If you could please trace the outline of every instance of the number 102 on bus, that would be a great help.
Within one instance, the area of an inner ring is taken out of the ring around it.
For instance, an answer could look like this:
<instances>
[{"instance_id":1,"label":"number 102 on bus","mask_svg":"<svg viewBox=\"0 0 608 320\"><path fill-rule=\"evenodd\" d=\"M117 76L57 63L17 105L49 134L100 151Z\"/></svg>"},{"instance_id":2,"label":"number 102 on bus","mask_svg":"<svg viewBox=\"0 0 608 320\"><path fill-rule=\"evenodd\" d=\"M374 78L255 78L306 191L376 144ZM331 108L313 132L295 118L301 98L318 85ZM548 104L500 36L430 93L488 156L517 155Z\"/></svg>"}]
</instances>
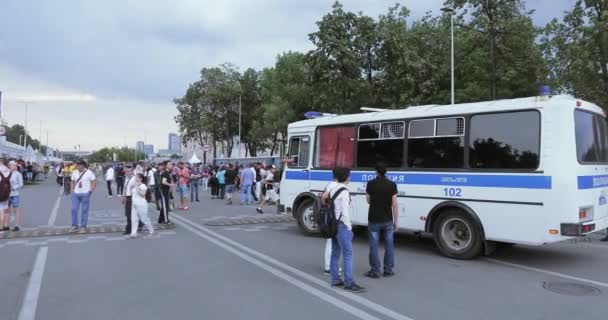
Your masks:
<instances>
[{"instance_id":1,"label":"number 102 on bus","mask_svg":"<svg viewBox=\"0 0 608 320\"><path fill-rule=\"evenodd\" d=\"M460 188L445 188L441 191L443 191L444 196L449 197L461 197L462 195L462 189Z\"/></svg>"}]
</instances>

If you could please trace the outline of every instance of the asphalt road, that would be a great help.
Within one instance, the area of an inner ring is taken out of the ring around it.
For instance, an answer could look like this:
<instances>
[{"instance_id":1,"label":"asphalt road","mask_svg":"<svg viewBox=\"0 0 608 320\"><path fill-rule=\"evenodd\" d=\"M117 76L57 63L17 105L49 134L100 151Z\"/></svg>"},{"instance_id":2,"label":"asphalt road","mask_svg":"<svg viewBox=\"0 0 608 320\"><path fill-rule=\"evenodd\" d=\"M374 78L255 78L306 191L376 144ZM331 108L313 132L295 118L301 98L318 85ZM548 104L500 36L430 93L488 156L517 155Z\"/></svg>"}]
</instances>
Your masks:
<instances>
[{"instance_id":1,"label":"asphalt road","mask_svg":"<svg viewBox=\"0 0 608 320\"><path fill-rule=\"evenodd\" d=\"M303 235L292 222L235 225L214 227L205 224L228 218L257 216L254 207L226 205L221 200L211 200L205 193L199 203L194 203L190 212L173 214L176 229L159 231L153 238L127 240L120 234L78 235L0 240L0 319L43 320L96 319L349 319L605 319L608 296L608 245L599 241L597 236L578 241L539 247L515 246L501 249L493 256L470 261L453 260L440 256L431 240L400 233L396 240L396 276L388 279L371 280L361 276L368 268L366 238L357 237L354 244L356 281L369 290L357 295L330 288L327 277L322 274L324 240ZM59 196L59 188L50 180L39 185L26 187L22 194L23 226L32 228L70 225L70 198ZM90 225L123 224L124 220L119 200L107 197L104 188L99 188L92 201ZM151 218L156 221L157 210L150 208Z\"/></svg>"}]
</instances>

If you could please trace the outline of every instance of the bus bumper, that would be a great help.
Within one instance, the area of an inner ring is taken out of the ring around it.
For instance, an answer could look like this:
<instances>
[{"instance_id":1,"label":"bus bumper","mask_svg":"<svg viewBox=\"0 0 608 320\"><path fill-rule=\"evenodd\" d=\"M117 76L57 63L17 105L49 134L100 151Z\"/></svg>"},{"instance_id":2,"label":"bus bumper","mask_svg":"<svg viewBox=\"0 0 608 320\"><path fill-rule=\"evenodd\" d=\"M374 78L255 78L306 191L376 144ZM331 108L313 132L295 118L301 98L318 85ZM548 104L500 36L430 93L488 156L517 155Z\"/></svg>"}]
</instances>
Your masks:
<instances>
[{"instance_id":1,"label":"bus bumper","mask_svg":"<svg viewBox=\"0 0 608 320\"><path fill-rule=\"evenodd\" d=\"M561 223L561 236L583 236L592 232L596 231L596 224L592 222L590 223Z\"/></svg>"}]
</instances>

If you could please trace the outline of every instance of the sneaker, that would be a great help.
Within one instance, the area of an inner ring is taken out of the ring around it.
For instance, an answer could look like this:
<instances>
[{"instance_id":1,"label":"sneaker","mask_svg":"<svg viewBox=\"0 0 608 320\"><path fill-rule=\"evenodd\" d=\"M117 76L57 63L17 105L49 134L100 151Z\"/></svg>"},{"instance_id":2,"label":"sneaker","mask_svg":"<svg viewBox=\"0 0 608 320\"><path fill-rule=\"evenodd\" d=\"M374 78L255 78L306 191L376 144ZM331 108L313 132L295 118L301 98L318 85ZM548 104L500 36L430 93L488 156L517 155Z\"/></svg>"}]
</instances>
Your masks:
<instances>
[{"instance_id":1,"label":"sneaker","mask_svg":"<svg viewBox=\"0 0 608 320\"><path fill-rule=\"evenodd\" d=\"M355 283L354 283L349 286L345 286L344 289L345 290L354 293L361 293L366 291L366 289L360 286Z\"/></svg>"},{"instance_id":2,"label":"sneaker","mask_svg":"<svg viewBox=\"0 0 608 320\"><path fill-rule=\"evenodd\" d=\"M392 271L385 271L383 274L384 277L391 277L395 275L396 274Z\"/></svg>"},{"instance_id":3,"label":"sneaker","mask_svg":"<svg viewBox=\"0 0 608 320\"><path fill-rule=\"evenodd\" d=\"M338 283L332 284L330 285L333 287L344 287L344 285L345 285L343 281L339 281Z\"/></svg>"},{"instance_id":4,"label":"sneaker","mask_svg":"<svg viewBox=\"0 0 608 320\"><path fill-rule=\"evenodd\" d=\"M331 273L329 269L325 269L327 270L324 270L323 274L324 272L324 275L330 275L330 273Z\"/></svg>"},{"instance_id":5,"label":"sneaker","mask_svg":"<svg viewBox=\"0 0 608 320\"><path fill-rule=\"evenodd\" d=\"M17 232L20 231L20 227L19 226L15 226L13 229L13 232Z\"/></svg>"},{"instance_id":6,"label":"sneaker","mask_svg":"<svg viewBox=\"0 0 608 320\"><path fill-rule=\"evenodd\" d=\"M128 239L136 239L137 237L137 235L130 235L130 234L125 238Z\"/></svg>"},{"instance_id":7,"label":"sneaker","mask_svg":"<svg viewBox=\"0 0 608 320\"><path fill-rule=\"evenodd\" d=\"M377 273L372 271L370 271L366 273L365 272L364 276L370 278L375 279L379 279L380 277L381 276Z\"/></svg>"},{"instance_id":8,"label":"sneaker","mask_svg":"<svg viewBox=\"0 0 608 320\"><path fill-rule=\"evenodd\" d=\"M78 232L80 234L84 234L88 232L88 228L85 227L81 227Z\"/></svg>"},{"instance_id":9,"label":"sneaker","mask_svg":"<svg viewBox=\"0 0 608 320\"><path fill-rule=\"evenodd\" d=\"M256 211L259 213L257 214L262 214L265 212L260 208L256 208Z\"/></svg>"},{"instance_id":10,"label":"sneaker","mask_svg":"<svg viewBox=\"0 0 608 320\"><path fill-rule=\"evenodd\" d=\"M186 206L186 207L183 208L184 211L189 211L190 209L190 208Z\"/></svg>"},{"instance_id":11,"label":"sneaker","mask_svg":"<svg viewBox=\"0 0 608 320\"><path fill-rule=\"evenodd\" d=\"M76 226L72 226L69 231L70 233L74 233L78 232L79 228Z\"/></svg>"}]
</instances>

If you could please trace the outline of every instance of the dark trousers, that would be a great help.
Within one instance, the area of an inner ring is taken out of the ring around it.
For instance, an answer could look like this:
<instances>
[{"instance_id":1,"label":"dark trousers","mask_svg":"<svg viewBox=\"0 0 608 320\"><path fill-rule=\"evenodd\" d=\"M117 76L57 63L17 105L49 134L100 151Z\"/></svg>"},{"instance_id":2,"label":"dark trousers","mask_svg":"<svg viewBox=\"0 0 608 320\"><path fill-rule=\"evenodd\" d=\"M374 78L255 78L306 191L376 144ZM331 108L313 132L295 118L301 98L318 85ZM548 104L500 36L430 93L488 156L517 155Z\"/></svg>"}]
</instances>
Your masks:
<instances>
[{"instance_id":1,"label":"dark trousers","mask_svg":"<svg viewBox=\"0 0 608 320\"><path fill-rule=\"evenodd\" d=\"M199 180L190 182L190 193L191 193L190 197L190 201L192 202L196 200L197 201L199 201Z\"/></svg>"},{"instance_id":2,"label":"dark trousers","mask_svg":"<svg viewBox=\"0 0 608 320\"><path fill-rule=\"evenodd\" d=\"M256 183L254 183L251 187L251 193L253 198L255 202L258 202L259 200L256 195Z\"/></svg>"},{"instance_id":3,"label":"dark trousers","mask_svg":"<svg viewBox=\"0 0 608 320\"><path fill-rule=\"evenodd\" d=\"M160 193L161 195L161 205L160 214L158 219L158 223L162 224L164 223L168 223L170 222L169 217L169 211L170 194L169 190L164 190L162 188Z\"/></svg>"},{"instance_id":4,"label":"dark trousers","mask_svg":"<svg viewBox=\"0 0 608 320\"><path fill-rule=\"evenodd\" d=\"M110 180L108 180L107 183L108 192L109 196L112 196L112 181Z\"/></svg>"},{"instance_id":5,"label":"dark trousers","mask_svg":"<svg viewBox=\"0 0 608 320\"><path fill-rule=\"evenodd\" d=\"M64 194L66 194L66 195L70 194L71 184L71 178L69 177L64 177L64 184L63 182L64 190Z\"/></svg>"},{"instance_id":6,"label":"dark trousers","mask_svg":"<svg viewBox=\"0 0 608 320\"><path fill-rule=\"evenodd\" d=\"M224 199L225 197L226 188L226 184L220 184L219 187L219 197L220 199Z\"/></svg>"},{"instance_id":7,"label":"dark trousers","mask_svg":"<svg viewBox=\"0 0 608 320\"><path fill-rule=\"evenodd\" d=\"M123 194L124 184L125 182L124 177L118 177L116 178L117 188L117 195L121 195Z\"/></svg>"}]
</instances>

